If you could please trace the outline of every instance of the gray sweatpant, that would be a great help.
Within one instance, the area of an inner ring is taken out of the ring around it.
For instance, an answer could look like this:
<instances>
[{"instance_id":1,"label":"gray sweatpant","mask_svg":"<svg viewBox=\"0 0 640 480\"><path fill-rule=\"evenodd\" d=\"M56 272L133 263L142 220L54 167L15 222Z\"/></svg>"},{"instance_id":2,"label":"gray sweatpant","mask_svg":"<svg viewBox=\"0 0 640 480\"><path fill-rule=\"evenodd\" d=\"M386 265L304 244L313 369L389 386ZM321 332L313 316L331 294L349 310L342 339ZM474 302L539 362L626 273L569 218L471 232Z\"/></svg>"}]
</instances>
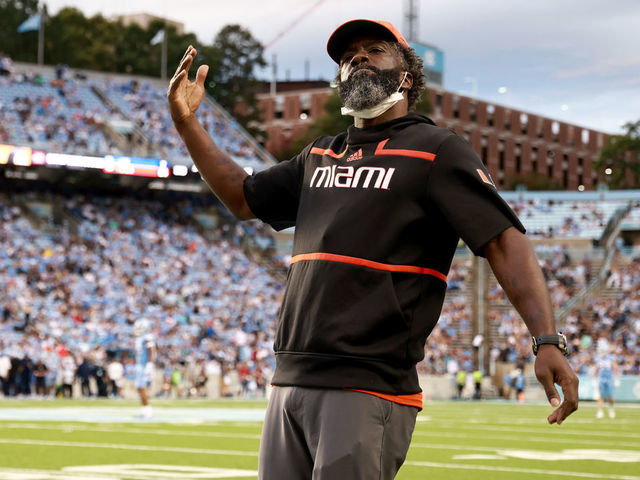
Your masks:
<instances>
[{"instance_id":1,"label":"gray sweatpant","mask_svg":"<svg viewBox=\"0 0 640 480\"><path fill-rule=\"evenodd\" d=\"M262 434L259 457L259 480L392 480L403 463L410 444L418 410L414 407L400 405L369 394L340 389L317 389L298 387L274 387L269 402Z\"/></svg>"}]
</instances>

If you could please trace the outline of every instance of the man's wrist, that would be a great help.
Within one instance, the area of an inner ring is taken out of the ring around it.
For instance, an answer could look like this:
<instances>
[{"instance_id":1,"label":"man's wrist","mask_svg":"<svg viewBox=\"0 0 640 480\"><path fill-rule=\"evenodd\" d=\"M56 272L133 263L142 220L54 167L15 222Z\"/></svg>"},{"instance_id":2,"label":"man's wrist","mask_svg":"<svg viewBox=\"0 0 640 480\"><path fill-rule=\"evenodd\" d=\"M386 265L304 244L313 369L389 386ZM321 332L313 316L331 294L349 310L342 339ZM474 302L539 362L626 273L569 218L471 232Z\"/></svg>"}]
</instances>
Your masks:
<instances>
[{"instance_id":1,"label":"man's wrist","mask_svg":"<svg viewBox=\"0 0 640 480\"><path fill-rule=\"evenodd\" d=\"M194 127L194 126L200 124L195 113L193 113L181 119L172 119L176 129L179 133L187 130Z\"/></svg>"},{"instance_id":2,"label":"man's wrist","mask_svg":"<svg viewBox=\"0 0 640 480\"><path fill-rule=\"evenodd\" d=\"M568 356L568 343L566 337L561 333L555 333L553 334L549 334L537 336L532 336L532 348L534 355L537 355L539 349L545 345L553 346L557 348L561 351L564 356Z\"/></svg>"}]
</instances>

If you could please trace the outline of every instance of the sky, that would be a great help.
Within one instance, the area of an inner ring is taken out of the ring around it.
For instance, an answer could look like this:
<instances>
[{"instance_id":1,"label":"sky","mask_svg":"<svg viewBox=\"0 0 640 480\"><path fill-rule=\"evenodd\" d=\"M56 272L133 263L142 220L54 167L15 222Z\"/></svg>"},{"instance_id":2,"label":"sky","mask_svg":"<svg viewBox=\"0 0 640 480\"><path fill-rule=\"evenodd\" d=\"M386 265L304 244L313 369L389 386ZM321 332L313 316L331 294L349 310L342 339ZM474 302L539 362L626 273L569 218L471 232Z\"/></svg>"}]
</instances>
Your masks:
<instances>
[{"instance_id":1,"label":"sky","mask_svg":"<svg viewBox=\"0 0 640 480\"><path fill-rule=\"evenodd\" d=\"M621 133L625 122L640 121L640 0L417 0L413 0L418 12L416 40L435 46L444 51L444 88L451 91L609 133ZM74 6L90 16L100 13L107 17L121 14L148 13L184 23L186 31L195 33L201 42L210 43L224 25L239 23L266 47L264 59L271 63L275 55L279 79L304 80L306 61L309 65L309 79L332 79L337 69L326 53L326 42L331 33L344 22L356 18L384 19L391 22L408 36L406 13L409 0L46 0L50 12L55 13L65 6ZM257 72L260 78L271 79L272 70L271 66Z\"/></svg>"}]
</instances>

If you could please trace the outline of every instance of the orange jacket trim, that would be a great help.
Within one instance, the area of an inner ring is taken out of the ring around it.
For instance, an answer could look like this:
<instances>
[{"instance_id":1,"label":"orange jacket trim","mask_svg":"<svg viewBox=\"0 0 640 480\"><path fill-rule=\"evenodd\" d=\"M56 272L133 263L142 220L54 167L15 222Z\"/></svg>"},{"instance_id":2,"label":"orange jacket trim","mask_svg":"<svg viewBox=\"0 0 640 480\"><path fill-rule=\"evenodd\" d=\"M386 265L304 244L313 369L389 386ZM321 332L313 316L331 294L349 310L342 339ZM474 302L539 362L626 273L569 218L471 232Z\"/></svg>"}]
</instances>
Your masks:
<instances>
[{"instance_id":1,"label":"orange jacket trim","mask_svg":"<svg viewBox=\"0 0 640 480\"><path fill-rule=\"evenodd\" d=\"M328 155L334 158L342 158L346 153L348 149L348 144L344 151L340 154L337 153L330 149L324 149L317 147L312 147L310 152L311 154L324 155Z\"/></svg>"},{"instance_id":2,"label":"orange jacket trim","mask_svg":"<svg viewBox=\"0 0 640 480\"><path fill-rule=\"evenodd\" d=\"M326 261L330 261L362 266L379 270L403 273L414 273L434 276L446 283L447 279L446 275L433 269L422 267L406 265L395 265L382 263L360 258L335 254L317 252L319 253L313 253L301 254L294 256L291 260L291 264L303 261L311 261L315 260Z\"/></svg>"},{"instance_id":3,"label":"orange jacket trim","mask_svg":"<svg viewBox=\"0 0 640 480\"><path fill-rule=\"evenodd\" d=\"M421 392L415 394L405 395L394 395L381 393L377 392L358 389L346 389L349 390L364 393L376 396L380 398L399 404L404 405L415 407L422 411L423 408L423 393Z\"/></svg>"},{"instance_id":4,"label":"orange jacket trim","mask_svg":"<svg viewBox=\"0 0 640 480\"><path fill-rule=\"evenodd\" d=\"M377 147L375 151L374 155L392 155L412 157L419 158L430 161L435 161L436 155L432 153L415 150L399 149L385 149L384 147L389 140L389 138L380 142Z\"/></svg>"}]
</instances>

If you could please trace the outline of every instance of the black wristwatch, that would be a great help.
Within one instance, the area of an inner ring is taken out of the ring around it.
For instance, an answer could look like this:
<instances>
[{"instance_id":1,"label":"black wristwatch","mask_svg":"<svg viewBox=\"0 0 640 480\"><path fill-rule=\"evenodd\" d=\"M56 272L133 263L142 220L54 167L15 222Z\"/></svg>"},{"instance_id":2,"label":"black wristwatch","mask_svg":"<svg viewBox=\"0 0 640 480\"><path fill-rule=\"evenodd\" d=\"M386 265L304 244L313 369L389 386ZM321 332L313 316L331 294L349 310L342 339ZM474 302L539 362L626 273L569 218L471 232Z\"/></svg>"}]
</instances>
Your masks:
<instances>
[{"instance_id":1,"label":"black wristwatch","mask_svg":"<svg viewBox=\"0 0 640 480\"><path fill-rule=\"evenodd\" d=\"M534 355L537 355L538 349L540 345L549 344L555 345L563 354L564 356L568 356L567 341L566 336L560 332L556 334L542 335L538 337L532 337L532 347Z\"/></svg>"}]
</instances>

